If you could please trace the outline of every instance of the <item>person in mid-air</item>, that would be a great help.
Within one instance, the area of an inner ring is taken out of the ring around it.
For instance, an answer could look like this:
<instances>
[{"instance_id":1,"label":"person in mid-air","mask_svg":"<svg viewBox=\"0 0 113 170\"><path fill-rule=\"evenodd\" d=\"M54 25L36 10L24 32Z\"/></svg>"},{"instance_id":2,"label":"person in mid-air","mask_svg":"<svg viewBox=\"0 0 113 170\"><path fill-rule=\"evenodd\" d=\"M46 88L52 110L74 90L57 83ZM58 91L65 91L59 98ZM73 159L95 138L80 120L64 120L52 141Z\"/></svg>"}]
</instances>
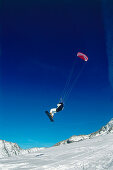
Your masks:
<instances>
[{"instance_id":1,"label":"person in mid-air","mask_svg":"<svg viewBox=\"0 0 113 170\"><path fill-rule=\"evenodd\" d=\"M61 102L57 104L57 108L54 108L50 109L50 114L52 118L53 118L53 117L55 113L63 110L64 106L63 102Z\"/></svg>"}]
</instances>

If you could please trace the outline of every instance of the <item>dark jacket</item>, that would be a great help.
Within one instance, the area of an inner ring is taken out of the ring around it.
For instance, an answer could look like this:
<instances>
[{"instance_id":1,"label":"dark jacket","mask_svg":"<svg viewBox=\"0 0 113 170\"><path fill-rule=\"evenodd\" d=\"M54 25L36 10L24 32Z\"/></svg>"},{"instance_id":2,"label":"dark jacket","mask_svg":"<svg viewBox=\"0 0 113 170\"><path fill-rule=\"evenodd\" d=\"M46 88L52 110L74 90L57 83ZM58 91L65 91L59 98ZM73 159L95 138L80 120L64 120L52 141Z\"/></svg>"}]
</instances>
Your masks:
<instances>
[{"instance_id":1,"label":"dark jacket","mask_svg":"<svg viewBox=\"0 0 113 170\"><path fill-rule=\"evenodd\" d=\"M63 110L64 104L63 103L59 103L60 105L61 106L57 107L56 112L58 112L62 110Z\"/></svg>"}]
</instances>

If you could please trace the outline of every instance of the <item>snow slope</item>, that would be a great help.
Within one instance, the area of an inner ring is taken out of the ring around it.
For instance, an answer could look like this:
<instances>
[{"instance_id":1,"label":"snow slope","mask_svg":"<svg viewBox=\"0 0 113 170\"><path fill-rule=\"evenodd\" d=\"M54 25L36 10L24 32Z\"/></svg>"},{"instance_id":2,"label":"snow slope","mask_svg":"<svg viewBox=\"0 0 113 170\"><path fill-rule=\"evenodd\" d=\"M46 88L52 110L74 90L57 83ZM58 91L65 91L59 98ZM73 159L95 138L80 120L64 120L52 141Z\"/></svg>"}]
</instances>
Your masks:
<instances>
[{"instance_id":1,"label":"snow slope","mask_svg":"<svg viewBox=\"0 0 113 170\"><path fill-rule=\"evenodd\" d=\"M94 137L94 138L81 141L82 142L75 142L70 144L62 145L45 149L36 153L28 154L19 156L0 159L0 170L22 170L20 169L27 170L25 169L32 170L113 170L113 133L103 135Z\"/></svg>"},{"instance_id":2,"label":"snow slope","mask_svg":"<svg viewBox=\"0 0 113 170\"><path fill-rule=\"evenodd\" d=\"M98 131L92 134L79 136L78 139L79 142L75 142L75 136L73 136L74 138L74 142L73 142L69 144L65 143L65 145L60 145L56 147L47 148L42 150L38 150L37 152L23 155L16 156L5 158L0 159L0 170L22 170L20 169L26 170L24 169L33 170L113 170L113 118L108 124L104 126Z\"/></svg>"}]
</instances>

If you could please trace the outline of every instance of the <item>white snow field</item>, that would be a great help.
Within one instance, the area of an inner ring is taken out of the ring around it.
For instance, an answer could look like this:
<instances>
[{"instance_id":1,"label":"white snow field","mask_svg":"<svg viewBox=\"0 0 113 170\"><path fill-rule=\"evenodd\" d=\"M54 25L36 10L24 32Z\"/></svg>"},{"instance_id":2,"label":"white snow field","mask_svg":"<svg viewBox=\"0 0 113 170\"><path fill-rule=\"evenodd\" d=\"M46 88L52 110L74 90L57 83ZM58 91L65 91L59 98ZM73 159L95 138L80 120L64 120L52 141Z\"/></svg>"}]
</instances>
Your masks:
<instances>
[{"instance_id":1,"label":"white snow field","mask_svg":"<svg viewBox=\"0 0 113 170\"><path fill-rule=\"evenodd\" d=\"M75 135L68 139L60 142L58 143L54 146L49 148L34 148L26 150L21 149L18 145L13 143L0 140L0 170L54 170L113 170L113 119L110 119L112 120L108 122L108 124L104 126L99 130L98 131L88 135L84 135L76 136Z\"/></svg>"},{"instance_id":2,"label":"white snow field","mask_svg":"<svg viewBox=\"0 0 113 170\"><path fill-rule=\"evenodd\" d=\"M25 169L32 170L105 170L113 170L113 133L108 133L110 134L104 134L100 136L97 136L91 139L87 139L79 142L75 142L70 144L67 144L49 148L44 149L37 152L24 155L16 156L5 158L0 159L0 170L27 170Z\"/></svg>"}]
</instances>

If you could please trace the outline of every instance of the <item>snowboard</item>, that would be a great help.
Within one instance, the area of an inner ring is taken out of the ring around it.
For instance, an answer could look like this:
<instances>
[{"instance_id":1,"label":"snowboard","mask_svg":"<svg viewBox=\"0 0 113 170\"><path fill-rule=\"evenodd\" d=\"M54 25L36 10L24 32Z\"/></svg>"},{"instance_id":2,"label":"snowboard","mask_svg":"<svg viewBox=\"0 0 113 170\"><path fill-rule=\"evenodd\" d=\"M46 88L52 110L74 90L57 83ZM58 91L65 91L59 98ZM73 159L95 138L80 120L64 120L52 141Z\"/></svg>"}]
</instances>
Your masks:
<instances>
[{"instance_id":1,"label":"snowboard","mask_svg":"<svg viewBox=\"0 0 113 170\"><path fill-rule=\"evenodd\" d=\"M45 111L46 114L49 118L52 123L54 121L49 112L47 111Z\"/></svg>"}]
</instances>

